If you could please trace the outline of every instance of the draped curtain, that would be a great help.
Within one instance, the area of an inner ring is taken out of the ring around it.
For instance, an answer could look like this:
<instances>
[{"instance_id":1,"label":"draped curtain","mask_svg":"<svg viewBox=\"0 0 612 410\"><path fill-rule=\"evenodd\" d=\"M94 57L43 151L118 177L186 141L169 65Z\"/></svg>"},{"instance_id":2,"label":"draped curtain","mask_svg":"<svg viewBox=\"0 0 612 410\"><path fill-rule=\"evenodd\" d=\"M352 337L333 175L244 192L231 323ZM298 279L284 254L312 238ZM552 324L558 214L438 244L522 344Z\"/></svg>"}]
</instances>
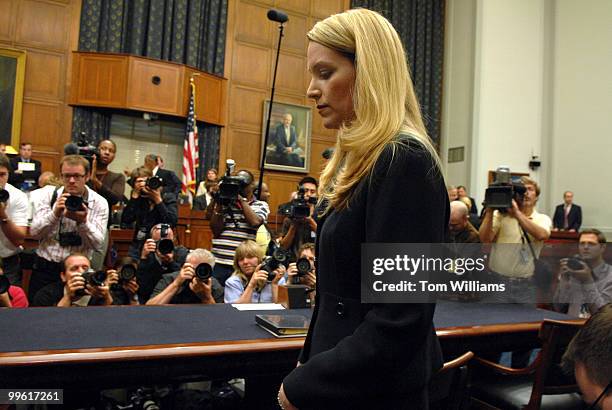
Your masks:
<instances>
[{"instance_id":1,"label":"draped curtain","mask_svg":"<svg viewBox=\"0 0 612 410\"><path fill-rule=\"evenodd\" d=\"M224 59L227 18L227 0L83 0L80 26L79 51L126 53L186 64L213 74L222 75L224 70ZM111 111L93 108L74 108L72 135L74 141L85 131L91 144L109 136ZM220 127L199 122L199 132L200 160L199 177L210 167L218 168Z\"/></svg>"},{"instance_id":2,"label":"draped curtain","mask_svg":"<svg viewBox=\"0 0 612 410\"><path fill-rule=\"evenodd\" d=\"M351 6L355 8L360 7L369 9L379 12L391 22L398 32L407 53L412 78L428 132L435 145L439 148L440 138L441 107L443 72L444 44L444 22L445 0L351 0Z\"/></svg>"}]
</instances>

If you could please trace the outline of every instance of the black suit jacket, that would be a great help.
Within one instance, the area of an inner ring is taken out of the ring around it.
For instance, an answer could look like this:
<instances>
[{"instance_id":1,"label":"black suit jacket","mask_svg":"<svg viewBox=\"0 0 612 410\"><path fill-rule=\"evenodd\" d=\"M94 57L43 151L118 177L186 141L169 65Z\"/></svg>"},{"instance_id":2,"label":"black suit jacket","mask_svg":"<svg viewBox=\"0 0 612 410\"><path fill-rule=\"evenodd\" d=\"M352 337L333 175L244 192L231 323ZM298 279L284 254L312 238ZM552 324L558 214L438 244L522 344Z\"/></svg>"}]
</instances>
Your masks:
<instances>
[{"instance_id":1,"label":"black suit jacket","mask_svg":"<svg viewBox=\"0 0 612 410\"><path fill-rule=\"evenodd\" d=\"M31 190L38 188L38 180L41 174L41 162L30 158L30 162L34 163L35 167L35 171L24 171L21 173L14 173L18 168L18 163L21 162L21 158L17 156L10 159L11 169L12 167L9 178L9 183L19 189L21 189L21 184L26 180L33 180L34 183Z\"/></svg>"},{"instance_id":2,"label":"black suit jacket","mask_svg":"<svg viewBox=\"0 0 612 410\"><path fill-rule=\"evenodd\" d=\"M299 360L302 365L294 369L284 380L284 390L289 401L301 409L383 409L426 408L428 379L442 366L442 357L433 325L434 304L385 303L375 304L361 303L361 243L442 243L448 230L449 202L445 185L439 173L431 172L433 161L422 145L410 141L410 149L404 145L398 147L392 160L392 150L388 147L384 150L375 167L372 177L365 177L357 187L348 209L328 214L319 224L316 244L317 264L316 305L306 341ZM404 198L415 197L415 192L420 201L409 201Z\"/></svg>"},{"instance_id":3,"label":"black suit jacket","mask_svg":"<svg viewBox=\"0 0 612 410\"><path fill-rule=\"evenodd\" d=\"M161 168L157 170L156 175L162 178L164 185L163 192L168 193L173 193L177 198L181 190L182 182L173 171L166 170Z\"/></svg>"},{"instance_id":4,"label":"black suit jacket","mask_svg":"<svg viewBox=\"0 0 612 410\"><path fill-rule=\"evenodd\" d=\"M283 123L276 125L275 132L275 137L274 141L276 148L276 152L280 154L285 154L285 148L290 147L294 149L297 148L297 136L296 129L294 125L290 125L290 134L289 143L287 142L285 130Z\"/></svg>"},{"instance_id":5,"label":"black suit jacket","mask_svg":"<svg viewBox=\"0 0 612 410\"><path fill-rule=\"evenodd\" d=\"M573 203L568 216L568 230L573 229L579 232L582 222L582 216L581 207ZM555 228L560 229L564 229L564 204L561 204L556 207L553 219L553 224Z\"/></svg>"}]
</instances>

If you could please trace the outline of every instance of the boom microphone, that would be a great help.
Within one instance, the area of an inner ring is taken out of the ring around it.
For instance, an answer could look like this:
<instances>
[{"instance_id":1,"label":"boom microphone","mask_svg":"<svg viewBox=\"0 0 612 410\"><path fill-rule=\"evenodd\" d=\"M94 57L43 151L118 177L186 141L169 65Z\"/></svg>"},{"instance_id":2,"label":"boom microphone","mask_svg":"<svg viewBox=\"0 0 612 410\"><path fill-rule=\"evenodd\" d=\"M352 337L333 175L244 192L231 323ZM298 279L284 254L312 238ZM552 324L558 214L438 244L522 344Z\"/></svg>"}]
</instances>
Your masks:
<instances>
[{"instance_id":1,"label":"boom microphone","mask_svg":"<svg viewBox=\"0 0 612 410\"><path fill-rule=\"evenodd\" d=\"M281 23L288 21L288 17L286 13L274 9L270 9L267 14L267 18L272 21L275 21Z\"/></svg>"}]
</instances>

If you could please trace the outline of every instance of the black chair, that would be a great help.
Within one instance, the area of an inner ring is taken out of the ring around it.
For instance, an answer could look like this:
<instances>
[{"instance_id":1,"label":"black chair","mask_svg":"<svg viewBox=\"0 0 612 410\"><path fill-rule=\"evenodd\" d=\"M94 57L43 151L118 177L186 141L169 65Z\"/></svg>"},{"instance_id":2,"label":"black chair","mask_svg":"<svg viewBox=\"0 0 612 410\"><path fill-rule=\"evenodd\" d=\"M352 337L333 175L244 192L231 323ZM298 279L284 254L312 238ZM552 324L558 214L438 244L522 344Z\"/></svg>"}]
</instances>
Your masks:
<instances>
[{"instance_id":1,"label":"black chair","mask_svg":"<svg viewBox=\"0 0 612 410\"><path fill-rule=\"evenodd\" d=\"M546 320L542 324L538 336L542 344L542 348L534 362L525 368L519 369L509 368L481 358L476 357L473 362L474 377L471 388L472 402L472 408L479 409L500 409L505 410L522 409L527 410L544 409L567 410L585 408L573 376L564 375L560 365L561 358L568 344L582 325L581 323Z\"/></svg>"},{"instance_id":2,"label":"black chair","mask_svg":"<svg viewBox=\"0 0 612 410\"><path fill-rule=\"evenodd\" d=\"M469 404L468 386L469 374L469 370L467 364L474 356L473 352L468 352L451 361L445 363L443 367L432 379L429 384L429 402L431 410L463 410L468 408Z\"/></svg>"}]
</instances>

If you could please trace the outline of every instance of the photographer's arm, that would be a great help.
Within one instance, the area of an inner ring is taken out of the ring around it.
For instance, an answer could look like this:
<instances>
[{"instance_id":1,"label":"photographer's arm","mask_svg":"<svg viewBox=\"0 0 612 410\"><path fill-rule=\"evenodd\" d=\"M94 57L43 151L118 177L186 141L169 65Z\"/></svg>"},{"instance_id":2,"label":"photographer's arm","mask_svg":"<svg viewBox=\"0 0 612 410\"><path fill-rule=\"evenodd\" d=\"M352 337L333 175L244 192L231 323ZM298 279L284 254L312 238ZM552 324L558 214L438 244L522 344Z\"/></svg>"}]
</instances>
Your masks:
<instances>
[{"instance_id":1,"label":"photographer's arm","mask_svg":"<svg viewBox=\"0 0 612 410\"><path fill-rule=\"evenodd\" d=\"M94 201L90 202L91 208L88 209L83 205L86 211L85 221L77 224L77 231L83 239L83 244L99 251L104 251L103 247L107 229L107 225L109 213L108 205L106 200L100 200L99 197Z\"/></svg>"},{"instance_id":2,"label":"photographer's arm","mask_svg":"<svg viewBox=\"0 0 612 410\"><path fill-rule=\"evenodd\" d=\"M6 204L4 203L0 204L0 227L6 237L13 245L17 247L23 244L27 231L27 209L27 203L16 202L17 208L13 210L13 215L19 216L16 220L10 219L6 211ZM24 223L24 227L20 225Z\"/></svg>"},{"instance_id":3,"label":"photographer's arm","mask_svg":"<svg viewBox=\"0 0 612 410\"><path fill-rule=\"evenodd\" d=\"M45 197L41 198L40 202L36 205L36 209L34 213L32 223L30 227L30 233L32 237L39 239L51 236L53 231L57 229L61 212L65 209L63 205L65 199L58 195L58 196L53 209L50 205L52 193L54 191L49 191ZM58 213L54 211L58 209Z\"/></svg>"},{"instance_id":4,"label":"photographer's arm","mask_svg":"<svg viewBox=\"0 0 612 410\"><path fill-rule=\"evenodd\" d=\"M494 242L495 237L495 233L493 229L493 209L487 208L485 211L484 217L479 230L479 235L481 243L490 243Z\"/></svg>"},{"instance_id":5,"label":"photographer's arm","mask_svg":"<svg viewBox=\"0 0 612 410\"><path fill-rule=\"evenodd\" d=\"M156 295L149 299L146 303L146 305L160 305L169 304L172 299L176 294L180 288L180 284L176 280L171 282L168 286L166 286L163 290L159 291L160 283L164 280L162 279L156 286L152 294L152 295Z\"/></svg>"},{"instance_id":6,"label":"photographer's arm","mask_svg":"<svg viewBox=\"0 0 612 410\"><path fill-rule=\"evenodd\" d=\"M256 214L249 204L247 200L240 198L240 206L244 214L246 220L249 225L254 228L258 228L264 221L264 219Z\"/></svg>"},{"instance_id":7,"label":"photographer's arm","mask_svg":"<svg viewBox=\"0 0 612 410\"><path fill-rule=\"evenodd\" d=\"M220 237L224 229L224 220L220 205L213 201L212 204L213 204L210 208L212 209L210 219L210 227L213 233L213 237L216 238Z\"/></svg>"},{"instance_id":8,"label":"photographer's arm","mask_svg":"<svg viewBox=\"0 0 612 410\"><path fill-rule=\"evenodd\" d=\"M295 221L292 220L288 218L285 220L288 221L288 230L287 230L285 235L280 239L280 246L285 249L290 249L293 242L295 238L296 230L297 230Z\"/></svg>"},{"instance_id":9,"label":"photographer's arm","mask_svg":"<svg viewBox=\"0 0 612 410\"><path fill-rule=\"evenodd\" d=\"M7 292L0 294L0 307L8 307L8 308L12 307L12 304L9 295L8 290Z\"/></svg>"},{"instance_id":10,"label":"photographer's arm","mask_svg":"<svg viewBox=\"0 0 612 410\"><path fill-rule=\"evenodd\" d=\"M543 241L548 239L550 235L550 231L543 227L538 224L524 214L516 207L514 210L513 215L518 221L521 226L524 230L538 241Z\"/></svg>"}]
</instances>

